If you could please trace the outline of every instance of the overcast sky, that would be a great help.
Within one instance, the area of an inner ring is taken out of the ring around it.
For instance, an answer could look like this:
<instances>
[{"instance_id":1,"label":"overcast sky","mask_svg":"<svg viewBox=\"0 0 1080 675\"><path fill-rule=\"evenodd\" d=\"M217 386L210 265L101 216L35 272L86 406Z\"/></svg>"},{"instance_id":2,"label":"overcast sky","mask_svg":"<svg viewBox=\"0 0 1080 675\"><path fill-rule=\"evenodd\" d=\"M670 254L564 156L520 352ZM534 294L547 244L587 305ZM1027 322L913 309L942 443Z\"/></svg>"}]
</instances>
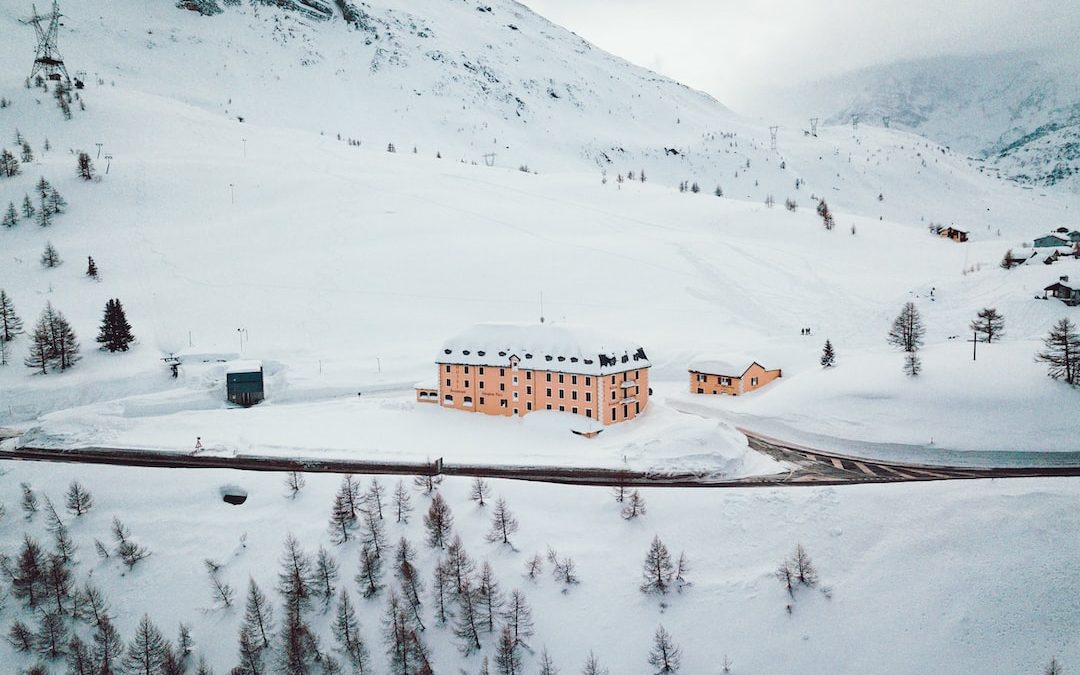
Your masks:
<instances>
[{"instance_id":1,"label":"overcast sky","mask_svg":"<svg viewBox=\"0 0 1080 675\"><path fill-rule=\"evenodd\" d=\"M535 11L612 53L708 92L730 106L750 112L761 99L760 90L804 82L871 65L925 56L1052 48L1065 48L1075 54L1080 34L1080 0L533 0L520 0Z\"/></svg>"}]
</instances>

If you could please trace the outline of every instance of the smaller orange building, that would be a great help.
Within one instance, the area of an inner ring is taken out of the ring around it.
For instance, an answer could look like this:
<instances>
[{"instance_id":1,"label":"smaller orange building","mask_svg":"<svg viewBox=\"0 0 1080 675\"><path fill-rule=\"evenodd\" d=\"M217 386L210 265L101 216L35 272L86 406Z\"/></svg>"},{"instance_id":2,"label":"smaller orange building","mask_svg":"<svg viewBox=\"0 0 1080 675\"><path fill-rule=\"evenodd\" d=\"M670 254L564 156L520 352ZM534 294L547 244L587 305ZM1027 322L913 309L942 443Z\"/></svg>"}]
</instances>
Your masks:
<instances>
[{"instance_id":1,"label":"smaller orange building","mask_svg":"<svg viewBox=\"0 0 1080 675\"><path fill-rule=\"evenodd\" d=\"M692 362L689 368L690 393L719 395L723 394L735 396L751 392L782 376L782 369L768 370L756 361L730 361L711 359Z\"/></svg>"}]
</instances>

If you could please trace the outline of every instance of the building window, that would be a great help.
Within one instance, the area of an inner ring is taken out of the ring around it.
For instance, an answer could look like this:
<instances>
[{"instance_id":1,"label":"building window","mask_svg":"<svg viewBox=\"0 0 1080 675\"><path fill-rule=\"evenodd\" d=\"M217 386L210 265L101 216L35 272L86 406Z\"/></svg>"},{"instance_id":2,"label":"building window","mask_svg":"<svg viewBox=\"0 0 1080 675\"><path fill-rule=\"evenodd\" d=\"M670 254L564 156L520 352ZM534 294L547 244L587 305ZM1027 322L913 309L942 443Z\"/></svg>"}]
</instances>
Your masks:
<instances>
[{"instance_id":1,"label":"building window","mask_svg":"<svg viewBox=\"0 0 1080 675\"><path fill-rule=\"evenodd\" d=\"M561 412L565 412L565 407L566 406L560 405L558 409Z\"/></svg>"},{"instance_id":2,"label":"building window","mask_svg":"<svg viewBox=\"0 0 1080 675\"><path fill-rule=\"evenodd\" d=\"M635 402L635 415L640 414L640 404L639 402Z\"/></svg>"},{"instance_id":3,"label":"building window","mask_svg":"<svg viewBox=\"0 0 1080 675\"><path fill-rule=\"evenodd\" d=\"M700 373L696 375L696 381L701 382L705 382L707 376Z\"/></svg>"},{"instance_id":4,"label":"building window","mask_svg":"<svg viewBox=\"0 0 1080 675\"><path fill-rule=\"evenodd\" d=\"M617 419L617 410L614 406L611 409L611 420L614 421Z\"/></svg>"},{"instance_id":5,"label":"building window","mask_svg":"<svg viewBox=\"0 0 1080 675\"><path fill-rule=\"evenodd\" d=\"M516 386L519 382L519 378L515 375L512 379L512 383Z\"/></svg>"},{"instance_id":6,"label":"building window","mask_svg":"<svg viewBox=\"0 0 1080 675\"><path fill-rule=\"evenodd\" d=\"M561 372L558 377L558 382L560 383L564 383L564 376Z\"/></svg>"},{"instance_id":7,"label":"building window","mask_svg":"<svg viewBox=\"0 0 1080 675\"><path fill-rule=\"evenodd\" d=\"M500 408L504 408L508 407L507 402L505 399L501 399L503 400L500 400Z\"/></svg>"},{"instance_id":8,"label":"building window","mask_svg":"<svg viewBox=\"0 0 1080 675\"><path fill-rule=\"evenodd\" d=\"M751 386L757 386L758 382L758 377L752 377L751 380Z\"/></svg>"},{"instance_id":9,"label":"building window","mask_svg":"<svg viewBox=\"0 0 1080 675\"><path fill-rule=\"evenodd\" d=\"M551 374L552 373L548 372L546 374L546 381L551 382L552 380Z\"/></svg>"},{"instance_id":10,"label":"building window","mask_svg":"<svg viewBox=\"0 0 1080 675\"><path fill-rule=\"evenodd\" d=\"M561 389L559 391L559 398L561 399L565 398L565 390Z\"/></svg>"},{"instance_id":11,"label":"building window","mask_svg":"<svg viewBox=\"0 0 1080 675\"><path fill-rule=\"evenodd\" d=\"M467 388L470 386L470 383L468 379L464 380L464 387Z\"/></svg>"},{"instance_id":12,"label":"building window","mask_svg":"<svg viewBox=\"0 0 1080 675\"><path fill-rule=\"evenodd\" d=\"M585 400L586 402L590 402L592 400L591 397L591 392L586 392L585 395Z\"/></svg>"},{"instance_id":13,"label":"building window","mask_svg":"<svg viewBox=\"0 0 1080 675\"><path fill-rule=\"evenodd\" d=\"M479 367L479 375L483 375L485 371L484 372L484 367Z\"/></svg>"},{"instance_id":14,"label":"building window","mask_svg":"<svg viewBox=\"0 0 1080 675\"><path fill-rule=\"evenodd\" d=\"M552 411L552 406L550 403L546 405L546 409L550 411L551 409Z\"/></svg>"},{"instance_id":15,"label":"building window","mask_svg":"<svg viewBox=\"0 0 1080 675\"><path fill-rule=\"evenodd\" d=\"M479 389L482 390L484 389L484 381L482 380L480 380L478 384Z\"/></svg>"},{"instance_id":16,"label":"building window","mask_svg":"<svg viewBox=\"0 0 1080 675\"><path fill-rule=\"evenodd\" d=\"M485 403L485 398L483 397L479 397L479 403L480 405L484 405Z\"/></svg>"},{"instance_id":17,"label":"building window","mask_svg":"<svg viewBox=\"0 0 1080 675\"><path fill-rule=\"evenodd\" d=\"M447 365L445 367L445 371L446 373L450 373L451 371L451 366Z\"/></svg>"},{"instance_id":18,"label":"building window","mask_svg":"<svg viewBox=\"0 0 1080 675\"><path fill-rule=\"evenodd\" d=\"M611 383L612 385L616 384L616 378L613 374L613 376L611 376Z\"/></svg>"},{"instance_id":19,"label":"building window","mask_svg":"<svg viewBox=\"0 0 1080 675\"><path fill-rule=\"evenodd\" d=\"M592 418L592 410L590 409L586 409L586 417L591 418Z\"/></svg>"},{"instance_id":20,"label":"building window","mask_svg":"<svg viewBox=\"0 0 1080 675\"><path fill-rule=\"evenodd\" d=\"M505 374L505 368L500 368L499 370L499 374L500 376L504 376Z\"/></svg>"},{"instance_id":21,"label":"building window","mask_svg":"<svg viewBox=\"0 0 1080 675\"><path fill-rule=\"evenodd\" d=\"M444 403L452 405L453 403L453 396L449 394L448 394L444 396Z\"/></svg>"},{"instance_id":22,"label":"building window","mask_svg":"<svg viewBox=\"0 0 1080 675\"><path fill-rule=\"evenodd\" d=\"M449 387L451 386L451 379L447 378L446 381L446 386Z\"/></svg>"},{"instance_id":23,"label":"building window","mask_svg":"<svg viewBox=\"0 0 1080 675\"><path fill-rule=\"evenodd\" d=\"M703 394L704 393L704 389L702 387L698 387L697 389L697 393L699 394Z\"/></svg>"},{"instance_id":24,"label":"building window","mask_svg":"<svg viewBox=\"0 0 1080 675\"><path fill-rule=\"evenodd\" d=\"M610 393L610 397L613 401L617 399L617 395L616 390L612 389Z\"/></svg>"},{"instance_id":25,"label":"building window","mask_svg":"<svg viewBox=\"0 0 1080 675\"><path fill-rule=\"evenodd\" d=\"M627 404L623 404L623 416L624 418L628 417L628 406Z\"/></svg>"},{"instance_id":26,"label":"building window","mask_svg":"<svg viewBox=\"0 0 1080 675\"><path fill-rule=\"evenodd\" d=\"M719 383L724 386L730 386L731 382L731 378L729 377L720 377L719 379Z\"/></svg>"},{"instance_id":27,"label":"building window","mask_svg":"<svg viewBox=\"0 0 1080 675\"><path fill-rule=\"evenodd\" d=\"M577 377L576 375L572 375L571 382L572 384L576 385L577 383Z\"/></svg>"},{"instance_id":28,"label":"building window","mask_svg":"<svg viewBox=\"0 0 1080 675\"><path fill-rule=\"evenodd\" d=\"M572 413L576 415L577 413L578 415L578 408L576 407L572 407Z\"/></svg>"},{"instance_id":29,"label":"building window","mask_svg":"<svg viewBox=\"0 0 1080 675\"><path fill-rule=\"evenodd\" d=\"M472 397L468 396L465 396L463 400L463 405L467 407L472 407L473 403Z\"/></svg>"},{"instance_id":30,"label":"building window","mask_svg":"<svg viewBox=\"0 0 1080 675\"><path fill-rule=\"evenodd\" d=\"M532 389L531 385L529 385L526 387L526 391L527 395L532 395Z\"/></svg>"},{"instance_id":31,"label":"building window","mask_svg":"<svg viewBox=\"0 0 1080 675\"><path fill-rule=\"evenodd\" d=\"M552 390L551 388L547 388L546 391L546 395L549 399L552 395Z\"/></svg>"},{"instance_id":32,"label":"building window","mask_svg":"<svg viewBox=\"0 0 1080 675\"><path fill-rule=\"evenodd\" d=\"M465 365L464 368L464 373L467 374L470 372L469 368L471 368L467 365Z\"/></svg>"},{"instance_id":33,"label":"building window","mask_svg":"<svg viewBox=\"0 0 1080 675\"><path fill-rule=\"evenodd\" d=\"M531 380L532 379L531 374L532 376L532 371L526 371L526 378L527 380Z\"/></svg>"},{"instance_id":34,"label":"building window","mask_svg":"<svg viewBox=\"0 0 1080 675\"><path fill-rule=\"evenodd\" d=\"M527 411L531 411L533 409L533 405L531 401L529 401L526 403L526 407Z\"/></svg>"},{"instance_id":35,"label":"building window","mask_svg":"<svg viewBox=\"0 0 1080 675\"><path fill-rule=\"evenodd\" d=\"M512 397L514 401L520 400L519 399L519 393L515 391L515 392L512 393Z\"/></svg>"},{"instance_id":36,"label":"building window","mask_svg":"<svg viewBox=\"0 0 1080 675\"><path fill-rule=\"evenodd\" d=\"M500 383L499 388L500 391L505 391L505 383Z\"/></svg>"},{"instance_id":37,"label":"building window","mask_svg":"<svg viewBox=\"0 0 1080 675\"><path fill-rule=\"evenodd\" d=\"M571 395L572 393L572 398L573 400L577 400L578 398L578 394L577 390L572 390Z\"/></svg>"},{"instance_id":38,"label":"building window","mask_svg":"<svg viewBox=\"0 0 1080 675\"><path fill-rule=\"evenodd\" d=\"M514 408L513 411L513 415L517 416L520 414L518 408Z\"/></svg>"}]
</instances>

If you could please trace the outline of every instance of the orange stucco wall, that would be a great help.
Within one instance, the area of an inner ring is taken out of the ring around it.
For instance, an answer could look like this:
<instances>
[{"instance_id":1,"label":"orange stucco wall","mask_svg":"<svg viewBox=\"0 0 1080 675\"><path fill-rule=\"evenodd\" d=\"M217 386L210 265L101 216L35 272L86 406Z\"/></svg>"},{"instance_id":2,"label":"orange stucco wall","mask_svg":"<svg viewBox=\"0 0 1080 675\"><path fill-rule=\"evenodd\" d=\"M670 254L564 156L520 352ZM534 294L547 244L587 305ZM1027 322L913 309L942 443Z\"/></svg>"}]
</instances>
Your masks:
<instances>
[{"instance_id":1,"label":"orange stucco wall","mask_svg":"<svg viewBox=\"0 0 1080 675\"><path fill-rule=\"evenodd\" d=\"M439 401L443 407L495 415L524 415L535 410L552 410L568 412L608 424L632 419L645 409L648 402L648 367L600 376L521 368L438 363ZM633 386L623 386L623 382L633 382Z\"/></svg>"},{"instance_id":2,"label":"orange stucco wall","mask_svg":"<svg viewBox=\"0 0 1080 675\"><path fill-rule=\"evenodd\" d=\"M707 373L691 370L689 374L690 393L697 393L715 395L736 395L748 393L764 386L783 375L781 369L767 370L755 362L740 376Z\"/></svg>"}]
</instances>

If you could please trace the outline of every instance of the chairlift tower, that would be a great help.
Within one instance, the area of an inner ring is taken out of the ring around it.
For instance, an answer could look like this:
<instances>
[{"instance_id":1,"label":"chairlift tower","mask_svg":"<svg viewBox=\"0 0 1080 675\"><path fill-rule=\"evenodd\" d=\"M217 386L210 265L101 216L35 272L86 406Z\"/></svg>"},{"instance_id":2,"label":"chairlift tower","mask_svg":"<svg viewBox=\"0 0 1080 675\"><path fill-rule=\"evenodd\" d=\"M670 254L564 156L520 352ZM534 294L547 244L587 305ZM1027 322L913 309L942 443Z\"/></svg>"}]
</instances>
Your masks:
<instances>
[{"instance_id":1,"label":"chairlift tower","mask_svg":"<svg viewBox=\"0 0 1080 675\"><path fill-rule=\"evenodd\" d=\"M61 16L58 0L53 0L51 13L43 15L37 13L36 6L32 5L34 15L25 22L33 24L37 38L37 43L33 68L30 77L31 81L42 73L47 80L69 82L71 81L62 58L58 51L57 44ZM45 20L49 20L47 27L42 26Z\"/></svg>"},{"instance_id":2,"label":"chairlift tower","mask_svg":"<svg viewBox=\"0 0 1080 675\"><path fill-rule=\"evenodd\" d=\"M810 119L811 131L811 135L817 138L817 131L819 119L820 118L814 117Z\"/></svg>"},{"instance_id":3,"label":"chairlift tower","mask_svg":"<svg viewBox=\"0 0 1080 675\"><path fill-rule=\"evenodd\" d=\"M770 147L773 151L777 149L777 135L779 127L777 126L769 126L770 138Z\"/></svg>"}]
</instances>

